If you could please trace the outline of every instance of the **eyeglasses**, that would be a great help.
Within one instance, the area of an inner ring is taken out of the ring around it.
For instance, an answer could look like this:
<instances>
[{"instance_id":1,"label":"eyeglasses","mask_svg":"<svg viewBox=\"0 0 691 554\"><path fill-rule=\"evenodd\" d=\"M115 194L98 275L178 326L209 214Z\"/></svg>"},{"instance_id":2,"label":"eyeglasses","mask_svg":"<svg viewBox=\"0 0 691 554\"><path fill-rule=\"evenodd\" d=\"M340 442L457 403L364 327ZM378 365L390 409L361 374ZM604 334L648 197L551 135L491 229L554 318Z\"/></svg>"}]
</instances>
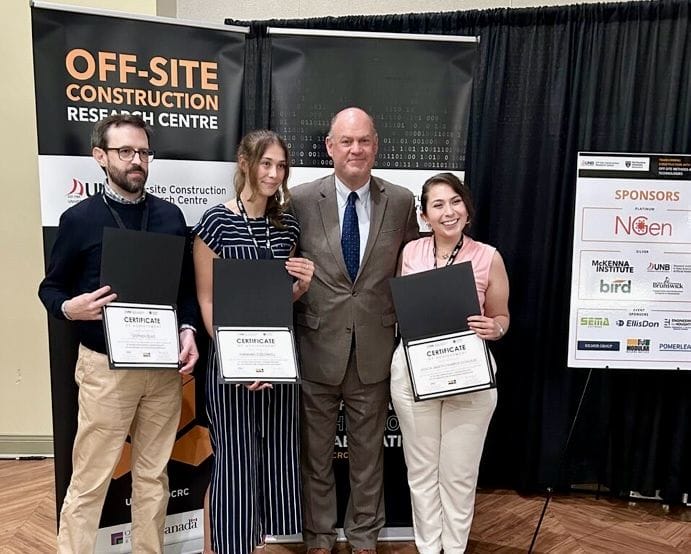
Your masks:
<instances>
[{"instance_id":1,"label":"eyeglasses","mask_svg":"<svg viewBox=\"0 0 691 554\"><path fill-rule=\"evenodd\" d=\"M155 151L150 149L137 149L130 147L123 147L119 148L113 147L108 147L103 150L109 151L114 150L118 152L119 159L126 162L129 162L133 160L136 154L138 154L140 161L147 163L154 159Z\"/></svg>"}]
</instances>

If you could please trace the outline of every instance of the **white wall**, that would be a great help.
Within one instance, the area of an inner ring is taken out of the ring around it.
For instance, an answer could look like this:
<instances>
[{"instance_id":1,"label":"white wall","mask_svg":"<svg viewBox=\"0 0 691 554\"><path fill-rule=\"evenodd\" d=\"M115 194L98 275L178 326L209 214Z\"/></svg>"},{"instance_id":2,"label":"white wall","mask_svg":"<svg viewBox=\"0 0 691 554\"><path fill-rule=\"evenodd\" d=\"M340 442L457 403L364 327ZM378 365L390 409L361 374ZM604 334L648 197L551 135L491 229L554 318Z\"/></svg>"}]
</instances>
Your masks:
<instances>
[{"instance_id":1,"label":"white wall","mask_svg":"<svg viewBox=\"0 0 691 554\"><path fill-rule=\"evenodd\" d=\"M2 155L2 213L0 219L1 246L3 269L0 275L0 455L18 453L49 453L51 449L52 425L46 313L37 297L37 286L43 276L43 254L38 182L37 147L32 58L30 8L28 0L12 0L2 4L4 22L0 40L0 74L5 77L0 91L0 119L2 126L0 149ZM60 4L68 4L154 15L156 11L156 0L60 0Z\"/></svg>"},{"instance_id":2,"label":"white wall","mask_svg":"<svg viewBox=\"0 0 691 554\"><path fill-rule=\"evenodd\" d=\"M177 18L222 23L227 18L242 20L256 20L302 18L328 16L385 14L454 11L508 7L517 8L531 6L556 5L574 3L561 0L511 0L507 1L495 0L432 0L428 1L412 0L297 0L289 1L283 0L177 0ZM585 0L577 3L595 2L598 0Z\"/></svg>"}]
</instances>

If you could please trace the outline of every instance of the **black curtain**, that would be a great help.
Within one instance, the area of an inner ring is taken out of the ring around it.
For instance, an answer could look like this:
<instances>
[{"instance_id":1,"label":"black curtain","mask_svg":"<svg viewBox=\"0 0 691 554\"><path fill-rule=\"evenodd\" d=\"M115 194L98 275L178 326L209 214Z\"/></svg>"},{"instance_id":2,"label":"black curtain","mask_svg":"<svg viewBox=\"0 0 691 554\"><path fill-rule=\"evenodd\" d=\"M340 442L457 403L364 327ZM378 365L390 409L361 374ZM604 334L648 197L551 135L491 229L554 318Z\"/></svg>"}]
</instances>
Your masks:
<instances>
[{"instance_id":1,"label":"black curtain","mask_svg":"<svg viewBox=\"0 0 691 554\"><path fill-rule=\"evenodd\" d=\"M667 502L679 503L683 492L691 492L691 372L615 370L596 370L587 390L563 471L559 470L561 454L588 372L566 368L566 357L577 151L688 153L691 142L691 28L689 24L690 0L668 0L611 4L591 4L541 8L251 22L225 21L251 25L256 89L246 88L246 102L254 110L245 122L249 128L268 125L270 52L266 26L282 27L466 35L481 37L481 58L475 84L468 140L466 179L473 191L477 212L473 233L477 238L497 246L505 259L511 283L511 330L494 350L499 362L499 402L485 450L480 484L532 491L551 485L600 482L618 494L634 490L653 495L657 489Z\"/></svg>"}]
</instances>

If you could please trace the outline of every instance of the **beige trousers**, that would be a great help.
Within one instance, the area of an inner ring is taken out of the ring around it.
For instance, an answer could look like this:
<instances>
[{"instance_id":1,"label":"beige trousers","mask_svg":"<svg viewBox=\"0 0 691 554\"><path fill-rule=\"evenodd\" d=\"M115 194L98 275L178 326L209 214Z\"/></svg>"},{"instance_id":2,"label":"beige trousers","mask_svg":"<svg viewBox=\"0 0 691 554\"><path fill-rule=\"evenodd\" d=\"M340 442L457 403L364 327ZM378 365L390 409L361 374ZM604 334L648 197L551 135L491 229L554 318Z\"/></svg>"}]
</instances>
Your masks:
<instances>
[{"instance_id":1,"label":"beige trousers","mask_svg":"<svg viewBox=\"0 0 691 554\"><path fill-rule=\"evenodd\" d=\"M174 443L180 415L181 397L181 378L175 370L109 370L107 356L80 346L74 378L79 386L78 407L78 427L73 448L73 472L61 511L58 538L58 552L62 554L93 554L103 505L112 474L120 457L124 442L129 432L132 442L132 551L138 554L163 553L163 530L169 494L166 468Z\"/></svg>"},{"instance_id":2,"label":"beige trousers","mask_svg":"<svg viewBox=\"0 0 691 554\"><path fill-rule=\"evenodd\" d=\"M399 345L393 356L391 382L392 400L400 425L411 496L415 541L419 554L439 554L443 548L444 554L460 554L465 551L473 517L476 487L481 456L487 431L497 400L496 389L418 402L414 401L403 348Z\"/></svg>"}]
</instances>

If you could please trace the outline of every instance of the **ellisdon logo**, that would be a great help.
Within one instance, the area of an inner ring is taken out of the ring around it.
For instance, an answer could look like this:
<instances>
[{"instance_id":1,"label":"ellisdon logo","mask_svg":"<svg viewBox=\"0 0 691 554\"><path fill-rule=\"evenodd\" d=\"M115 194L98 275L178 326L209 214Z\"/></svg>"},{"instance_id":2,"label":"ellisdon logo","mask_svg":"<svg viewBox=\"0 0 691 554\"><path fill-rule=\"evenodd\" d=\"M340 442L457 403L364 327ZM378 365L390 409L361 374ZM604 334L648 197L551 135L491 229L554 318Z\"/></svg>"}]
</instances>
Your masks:
<instances>
[{"instance_id":1,"label":"ellisdon logo","mask_svg":"<svg viewBox=\"0 0 691 554\"><path fill-rule=\"evenodd\" d=\"M101 193L103 189L103 182L83 182L76 178L73 178L69 190L66 195L68 202L72 204L75 204L87 197L93 196Z\"/></svg>"},{"instance_id":2,"label":"ellisdon logo","mask_svg":"<svg viewBox=\"0 0 691 554\"><path fill-rule=\"evenodd\" d=\"M660 351L673 352L691 352L691 344L687 343L660 343L659 348Z\"/></svg>"},{"instance_id":3,"label":"ellisdon logo","mask_svg":"<svg viewBox=\"0 0 691 554\"><path fill-rule=\"evenodd\" d=\"M647 268L647 272L669 272L671 269L671 264L665 263L658 263L650 262Z\"/></svg>"},{"instance_id":4,"label":"ellisdon logo","mask_svg":"<svg viewBox=\"0 0 691 554\"><path fill-rule=\"evenodd\" d=\"M645 216L628 216L628 218L623 218L615 215L614 234L618 236L623 233L628 236L651 236L656 237L665 236L672 237L672 224L667 222L662 223L658 222L652 222Z\"/></svg>"},{"instance_id":5,"label":"ellisdon logo","mask_svg":"<svg viewBox=\"0 0 691 554\"><path fill-rule=\"evenodd\" d=\"M608 327L610 324L608 318L604 317L580 317L580 325L583 327L595 328L599 328Z\"/></svg>"},{"instance_id":6,"label":"ellisdon logo","mask_svg":"<svg viewBox=\"0 0 691 554\"><path fill-rule=\"evenodd\" d=\"M626 260L614 260L608 259L600 260L596 259L592 260L591 264L595 269L596 272L615 273L634 273L634 267Z\"/></svg>"},{"instance_id":7,"label":"ellisdon logo","mask_svg":"<svg viewBox=\"0 0 691 554\"><path fill-rule=\"evenodd\" d=\"M610 282L601 279L599 285L599 292L605 294L631 294L631 280L618 279Z\"/></svg>"},{"instance_id":8,"label":"ellisdon logo","mask_svg":"<svg viewBox=\"0 0 691 554\"><path fill-rule=\"evenodd\" d=\"M650 350L650 339L640 339L635 338L631 339L627 339L627 352L632 353L648 353Z\"/></svg>"},{"instance_id":9,"label":"ellisdon logo","mask_svg":"<svg viewBox=\"0 0 691 554\"><path fill-rule=\"evenodd\" d=\"M617 320L616 325L620 327L633 327L652 328L656 328L660 326L660 323L658 322L646 320L636 320L629 319L625 320Z\"/></svg>"}]
</instances>

